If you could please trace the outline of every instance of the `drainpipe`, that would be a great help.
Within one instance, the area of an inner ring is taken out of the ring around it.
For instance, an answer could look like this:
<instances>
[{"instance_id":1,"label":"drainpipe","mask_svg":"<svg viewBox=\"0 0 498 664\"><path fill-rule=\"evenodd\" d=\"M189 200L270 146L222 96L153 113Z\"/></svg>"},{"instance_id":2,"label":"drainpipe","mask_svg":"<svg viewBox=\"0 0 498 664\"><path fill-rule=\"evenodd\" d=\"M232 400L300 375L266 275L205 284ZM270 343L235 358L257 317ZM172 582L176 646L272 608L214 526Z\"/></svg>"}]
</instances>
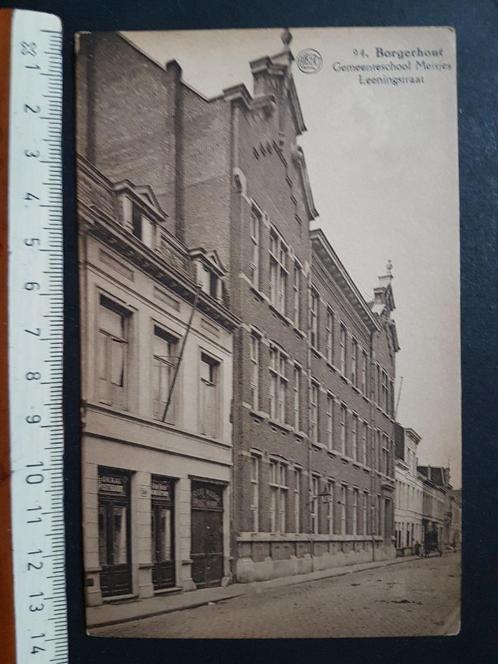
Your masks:
<instances>
[{"instance_id":1,"label":"drainpipe","mask_svg":"<svg viewBox=\"0 0 498 664\"><path fill-rule=\"evenodd\" d=\"M311 296L312 280L311 253L310 255L309 272L307 291L306 324L307 337L306 338L307 342L306 346L307 354L307 374L308 378L307 393L307 401L308 423L307 429L308 437L308 469L309 491L309 509L313 504L312 467L312 450L311 427L311 401L310 397L311 389L311 365L310 318L309 313ZM309 539L312 570L314 572L314 547L313 534L311 531L311 522L309 523L310 528ZM316 518L320 517L317 512ZM310 508L307 512L310 513ZM312 252L311 246L310 251Z\"/></svg>"},{"instance_id":2,"label":"drainpipe","mask_svg":"<svg viewBox=\"0 0 498 664\"><path fill-rule=\"evenodd\" d=\"M371 492L371 502L373 499L373 504L370 508L371 538L372 536L372 562L375 562L375 536L376 524L373 517L374 511L373 507L376 506L376 496L374 493L375 488L374 467L374 459L372 454L370 462L371 470L370 478ZM375 378L375 376L373 342L375 332L371 330L370 335L369 353L370 355L370 387L371 387ZM371 406L370 404L371 418L371 435L373 438L374 445L372 446L372 439L370 447L372 453L372 448L376 449L376 437L374 429L374 414L375 404L371 397L375 395L375 391L370 390Z\"/></svg>"}]
</instances>

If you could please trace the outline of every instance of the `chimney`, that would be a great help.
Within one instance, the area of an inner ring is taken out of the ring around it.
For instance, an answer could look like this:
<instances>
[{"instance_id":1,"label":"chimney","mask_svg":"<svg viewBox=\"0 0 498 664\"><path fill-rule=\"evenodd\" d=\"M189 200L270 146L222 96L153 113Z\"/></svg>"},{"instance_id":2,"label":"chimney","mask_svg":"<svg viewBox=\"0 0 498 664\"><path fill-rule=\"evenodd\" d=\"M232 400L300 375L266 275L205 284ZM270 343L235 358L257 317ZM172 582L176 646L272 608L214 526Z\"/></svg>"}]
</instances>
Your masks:
<instances>
[{"instance_id":1,"label":"chimney","mask_svg":"<svg viewBox=\"0 0 498 664\"><path fill-rule=\"evenodd\" d=\"M173 213L175 234L180 240L185 241L184 196L183 138L183 102L182 69L176 60L171 60L166 63L168 101L171 111L167 116L167 131L169 136L174 182L174 208Z\"/></svg>"}]
</instances>

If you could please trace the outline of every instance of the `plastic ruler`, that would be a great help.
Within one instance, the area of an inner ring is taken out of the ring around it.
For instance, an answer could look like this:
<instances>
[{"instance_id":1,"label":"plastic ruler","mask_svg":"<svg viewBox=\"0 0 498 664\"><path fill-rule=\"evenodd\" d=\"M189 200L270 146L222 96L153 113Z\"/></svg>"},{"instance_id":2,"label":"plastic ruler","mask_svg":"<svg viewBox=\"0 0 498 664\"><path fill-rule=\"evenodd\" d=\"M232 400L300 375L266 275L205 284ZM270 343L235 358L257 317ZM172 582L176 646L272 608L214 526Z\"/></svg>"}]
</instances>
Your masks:
<instances>
[{"instance_id":1,"label":"plastic ruler","mask_svg":"<svg viewBox=\"0 0 498 664\"><path fill-rule=\"evenodd\" d=\"M63 423L62 400L63 336L62 166L61 145L62 103L62 31L59 19L55 16L38 12L15 10L13 17L11 39L10 113L9 132L9 289L9 392L12 513L17 664L59 662L67 662L67 615L66 611L63 496Z\"/></svg>"}]
</instances>

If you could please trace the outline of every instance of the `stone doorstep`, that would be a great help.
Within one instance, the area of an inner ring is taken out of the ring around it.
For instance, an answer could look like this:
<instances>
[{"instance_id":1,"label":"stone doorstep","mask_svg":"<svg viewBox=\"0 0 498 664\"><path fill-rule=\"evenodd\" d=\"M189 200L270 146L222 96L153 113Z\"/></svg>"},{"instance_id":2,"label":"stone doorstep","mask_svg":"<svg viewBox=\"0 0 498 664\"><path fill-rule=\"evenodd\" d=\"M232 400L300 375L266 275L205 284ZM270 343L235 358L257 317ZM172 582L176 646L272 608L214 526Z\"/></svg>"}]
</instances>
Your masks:
<instances>
[{"instance_id":1,"label":"stone doorstep","mask_svg":"<svg viewBox=\"0 0 498 664\"><path fill-rule=\"evenodd\" d=\"M302 574L283 577L262 581L189 591L182 594L157 596L150 598L115 604L107 604L96 607L86 607L87 629L102 627L143 619L178 611L200 607L211 603L235 598L245 594L262 592L267 589L296 585L321 579L345 575L368 570L412 561L419 558L418 556L408 556L389 560L359 563Z\"/></svg>"}]
</instances>

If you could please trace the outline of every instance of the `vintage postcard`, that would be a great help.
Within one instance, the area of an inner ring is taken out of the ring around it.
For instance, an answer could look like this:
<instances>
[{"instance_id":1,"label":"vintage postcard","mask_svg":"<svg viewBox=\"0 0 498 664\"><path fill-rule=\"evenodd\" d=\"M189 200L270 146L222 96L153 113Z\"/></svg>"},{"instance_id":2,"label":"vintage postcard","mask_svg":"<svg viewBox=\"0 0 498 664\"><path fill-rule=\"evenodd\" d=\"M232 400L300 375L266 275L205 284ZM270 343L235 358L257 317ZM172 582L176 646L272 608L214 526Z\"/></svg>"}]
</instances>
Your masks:
<instances>
[{"instance_id":1,"label":"vintage postcard","mask_svg":"<svg viewBox=\"0 0 498 664\"><path fill-rule=\"evenodd\" d=\"M88 633L94 635L124 637L235 638L418 636L458 634L460 622L461 466L458 159L457 150L456 34L449 28L290 28L173 32L82 33L77 36L77 183L80 277L84 584Z\"/></svg>"}]
</instances>

